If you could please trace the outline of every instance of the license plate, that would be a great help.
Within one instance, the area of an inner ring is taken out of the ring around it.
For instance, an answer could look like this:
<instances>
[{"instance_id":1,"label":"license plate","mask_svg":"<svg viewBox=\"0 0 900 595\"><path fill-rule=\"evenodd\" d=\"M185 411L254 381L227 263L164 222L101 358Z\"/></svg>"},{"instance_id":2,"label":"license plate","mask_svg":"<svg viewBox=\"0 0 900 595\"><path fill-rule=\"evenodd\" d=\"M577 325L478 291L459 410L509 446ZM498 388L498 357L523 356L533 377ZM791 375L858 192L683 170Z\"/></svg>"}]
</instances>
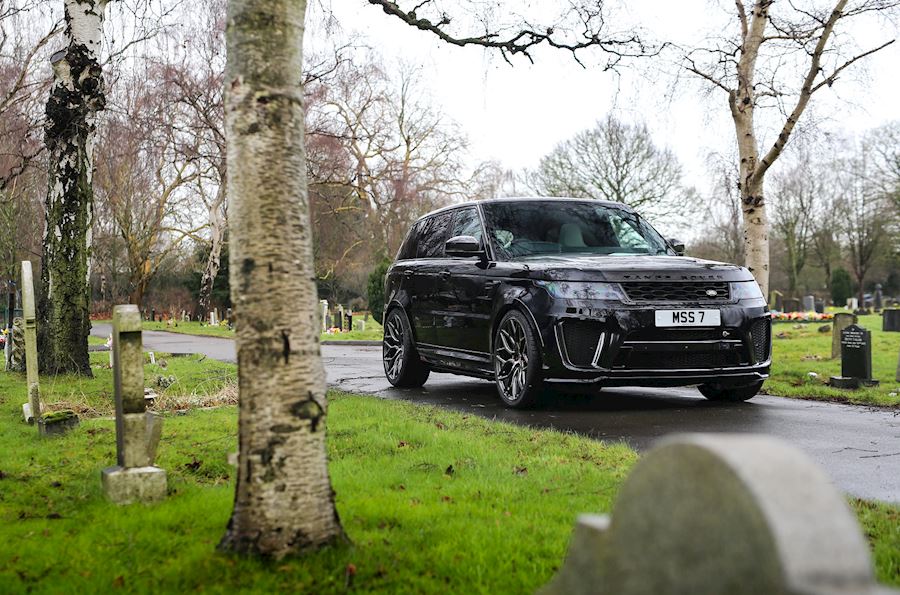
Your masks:
<instances>
[{"instance_id":1,"label":"license plate","mask_svg":"<svg viewBox=\"0 0 900 595\"><path fill-rule=\"evenodd\" d=\"M721 323L720 310L657 310L655 313L655 323L657 327L696 326L708 327L713 326L719 326Z\"/></svg>"}]
</instances>

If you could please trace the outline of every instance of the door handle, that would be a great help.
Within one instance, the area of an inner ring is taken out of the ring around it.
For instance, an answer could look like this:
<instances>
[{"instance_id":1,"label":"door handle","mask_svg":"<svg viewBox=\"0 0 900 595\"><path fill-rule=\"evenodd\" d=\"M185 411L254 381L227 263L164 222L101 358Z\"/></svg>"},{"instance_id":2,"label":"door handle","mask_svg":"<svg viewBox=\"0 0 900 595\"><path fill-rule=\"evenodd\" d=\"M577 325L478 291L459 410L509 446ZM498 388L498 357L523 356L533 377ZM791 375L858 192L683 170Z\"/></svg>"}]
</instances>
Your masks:
<instances>
[{"instance_id":1,"label":"door handle","mask_svg":"<svg viewBox=\"0 0 900 595\"><path fill-rule=\"evenodd\" d=\"M448 271L440 271L439 275L441 279L448 279L451 277L451 273Z\"/></svg>"}]
</instances>

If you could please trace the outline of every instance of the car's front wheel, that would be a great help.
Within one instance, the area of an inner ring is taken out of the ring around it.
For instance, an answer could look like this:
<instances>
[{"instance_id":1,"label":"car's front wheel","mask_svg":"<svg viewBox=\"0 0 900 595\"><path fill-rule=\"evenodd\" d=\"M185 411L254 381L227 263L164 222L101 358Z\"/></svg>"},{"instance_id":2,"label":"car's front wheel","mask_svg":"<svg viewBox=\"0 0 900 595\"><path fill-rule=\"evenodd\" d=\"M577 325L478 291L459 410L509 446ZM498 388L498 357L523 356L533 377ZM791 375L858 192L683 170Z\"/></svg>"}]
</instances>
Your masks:
<instances>
[{"instance_id":1,"label":"car's front wheel","mask_svg":"<svg viewBox=\"0 0 900 595\"><path fill-rule=\"evenodd\" d=\"M383 363L386 376L390 383L395 386L404 388L419 387L425 383L430 373L430 369L420 358L413 341L411 327L404 311L399 308L394 308L389 312L384 325L383 352Z\"/></svg>"},{"instance_id":2,"label":"car's front wheel","mask_svg":"<svg viewBox=\"0 0 900 595\"><path fill-rule=\"evenodd\" d=\"M763 381L759 381L751 384L745 385L732 386L716 384L705 384L698 386L698 389L705 398L715 401L722 401L739 402L748 400L757 395L763 385Z\"/></svg>"},{"instance_id":3,"label":"car's front wheel","mask_svg":"<svg viewBox=\"0 0 900 595\"><path fill-rule=\"evenodd\" d=\"M536 404L542 388L540 354L536 336L525 316L520 311L510 310L501 320L494 337L494 358L495 381L499 395L507 406L515 408L525 408Z\"/></svg>"}]
</instances>

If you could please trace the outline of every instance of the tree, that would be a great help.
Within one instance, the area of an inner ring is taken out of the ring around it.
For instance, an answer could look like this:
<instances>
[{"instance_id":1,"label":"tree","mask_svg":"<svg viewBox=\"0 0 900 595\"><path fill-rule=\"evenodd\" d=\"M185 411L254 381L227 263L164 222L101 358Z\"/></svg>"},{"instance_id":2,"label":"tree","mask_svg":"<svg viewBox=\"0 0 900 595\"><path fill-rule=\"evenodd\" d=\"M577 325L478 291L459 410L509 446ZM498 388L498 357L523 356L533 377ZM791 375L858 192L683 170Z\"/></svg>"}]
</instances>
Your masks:
<instances>
[{"instance_id":1,"label":"tree","mask_svg":"<svg viewBox=\"0 0 900 595\"><path fill-rule=\"evenodd\" d=\"M810 237L813 226L811 214L817 201L825 193L820 171L813 166L812 159L808 153L802 153L790 167L774 176L775 215L773 223L773 230L784 246L786 258L786 270L788 278L788 295L796 297L798 290L798 278L806 263L811 242Z\"/></svg>"},{"instance_id":2,"label":"tree","mask_svg":"<svg viewBox=\"0 0 900 595\"><path fill-rule=\"evenodd\" d=\"M777 4L781 11L776 11L776 0L753 0L749 5L743 0L736 0L734 25L738 27L737 34L710 40L711 46L691 50L684 56L684 67L713 88L724 92L734 126L740 171L739 184L743 211L746 264L758 281L764 293L768 293L769 275L769 223L764 191L766 173L782 153L813 95L824 88L830 88L850 66L891 44L892 40L863 49L852 49L835 42L835 27L846 19L869 13L893 10L899 3L893 0L837 0L830 9L789 2ZM782 108L775 139L762 151L762 134L756 119L756 111L769 107Z\"/></svg>"},{"instance_id":3,"label":"tree","mask_svg":"<svg viewBox=\"0 0 900 595\"><path fill-rule=\"evenodd\" d=\"M325 379L318 341L317 308L307 187L303 104L300 82L305 0L229 0L226 36L226 133L229 162L242 164L228 170L230 264L232 299L238 322L236 338L239 390L239 463L234 509L220 548L236 552L277 558L344 539L328 474L325 446Z\"/></svg>"},{"instance_id":4,"label":"tree","mask_svg":"<svg viewBox=\"0 0 900 595\"><path fill-rule=\"evenodd\" d=\"M45 140L48 152L49 166L39 312L41 335L41 368L53 373L74 372L91 376L87 340L90 329L89 311L90 295L89 281L90 236L93 214L93 159L92 148L97 116L105 103L101 66L98 60L106 0L64 0L64 15L66 47L51 57L55 80L46 107Z\"/></svg>"},{"instance_id":5,"label":"tree","mask_svg":"<svg viewBox=\"0 0 900 595\"><path fill-rule=\"evenodd\" d=\"M684 211L685 191L681 184L681 168L674 154L668 149L657 147L646 124L625 124L610 115L594 126L557 145L550 153L541 159L537 169L527 176L533 189L543 195L588 198L622 202L649 216L669 216Z\"/></svg>"},{"instance_id":6,"label":"tree","mask_svg":"<svg viewBox=\"0 0 900 595\"><path fill-rule=\"evenodd\" d=\"M842 161L840 185L841 199L839 205L842 224L841 229L849 258L850 269L855 279L860 306L863 305L864 284L871 266L882 256L887 245L888 231L891 220L887 197L878 183L873 166L873 149L870 143L863 141L855 155Z\"/></svg>"},{"instance_id":7,"label":"tree","mask_svg":"<svg viewBox=\"0 0 900 595\"><path fill-rule=\"evenodd\" d=\"M386 259L379 263L371 273L368 278L367 291L368 307L373 317L379 324L383 324L383 313L385 297L384 290L385 277L392 261Z\"/></svg>"},{"instance_id":8,"label":"tree","mask_svg":"<svg viewBox=\"0 0 900 595\"><path fill-rule=\"evenodd\" d=\"M836 268L832 274L830 281L830 293L833 305L841 307L853 294L852 281L850 275L846 269L842 268Z\"/></svg>"}]
</instances>

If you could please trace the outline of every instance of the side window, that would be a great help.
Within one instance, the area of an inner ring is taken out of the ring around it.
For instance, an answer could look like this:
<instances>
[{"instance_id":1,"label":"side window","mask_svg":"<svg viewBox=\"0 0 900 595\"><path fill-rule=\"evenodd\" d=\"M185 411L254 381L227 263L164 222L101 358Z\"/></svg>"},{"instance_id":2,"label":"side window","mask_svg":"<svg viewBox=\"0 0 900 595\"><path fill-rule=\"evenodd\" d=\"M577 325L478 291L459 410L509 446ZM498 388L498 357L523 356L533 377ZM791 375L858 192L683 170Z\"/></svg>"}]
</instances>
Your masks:
<instances>
[{"instance_id":1,"label":"side window","mask_svg":"<svg viewBox=\"0 0 900 595\"><path fill-rule=\"evenodd\" d=\"M416 258L418 231L422 227L422 222L419 222L412 226L399 251L398 250L397 260L404 260Z\"/></svg>"},{"instance_id":2,"label":"side window","mask_svg":"<svg viewBox=\"0 0 900 595\"><path fill-rule=\"evenodd\" d=\"M441 213L425 220L420 224L419 228L417 248L417 258L439 258L443 256L444 243L447 238L447 233L451 218L451 213Z\"/></svg>"},{"instance_id":3,"label":"side window","mask_svg":"<svg viewBox=\"0 0 900 595\"><path fill-rule=\"evenodd\" d=\"M455 211L454 216L453 224L450 232L448 238L459 236L471 236L480 241L482 240L482 227L480 218L476 208L466 208Z\"/></svg>"},{"instance_id":4,"label":"side window","mask_svg":"<svg viewBox=\"0 0 900 595\"><path fill-rule=\"evenodd\" d=\"M638 251L645 252L650 250L649 242L626 220L620 216L614 213L610 213L609 220L616 235L620 246L627 247Z\"/></svg>"}]
</instances>

